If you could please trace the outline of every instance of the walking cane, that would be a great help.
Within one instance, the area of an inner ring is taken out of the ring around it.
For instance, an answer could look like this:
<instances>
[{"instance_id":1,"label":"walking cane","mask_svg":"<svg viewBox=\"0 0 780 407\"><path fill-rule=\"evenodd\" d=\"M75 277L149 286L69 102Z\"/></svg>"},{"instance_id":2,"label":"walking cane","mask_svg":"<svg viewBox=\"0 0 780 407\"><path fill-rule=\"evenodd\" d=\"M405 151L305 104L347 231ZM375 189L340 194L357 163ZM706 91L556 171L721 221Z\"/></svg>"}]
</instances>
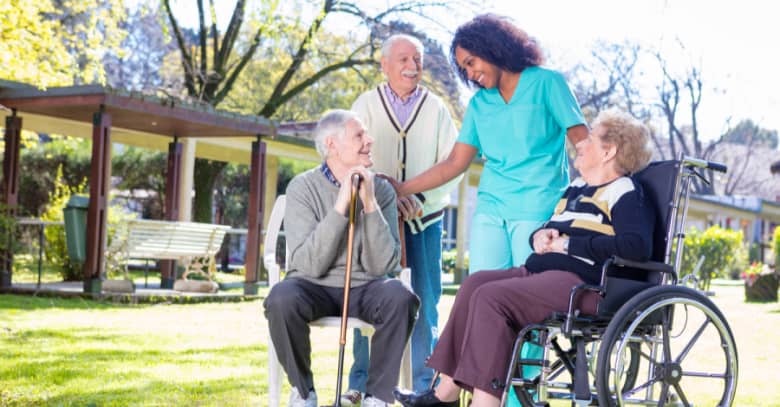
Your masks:
<instances>
[{"instance_id":1,"label":"walking cane","mask_svg":"<svg viewBox=\"0 0 780 407\"><path fill-rule=\"evenodd\" d=\"M349 209L347 250L346 269L345 269L343 305L341 318L341 322L338 370L336 393L334 407L341 407L340 394L341 396L344 355L346 340L350 286L352 266L354 235L357 200L357 194L361 178L360 174L353 174L351 181L351 191Z\"/></svg>"}]
</instances>

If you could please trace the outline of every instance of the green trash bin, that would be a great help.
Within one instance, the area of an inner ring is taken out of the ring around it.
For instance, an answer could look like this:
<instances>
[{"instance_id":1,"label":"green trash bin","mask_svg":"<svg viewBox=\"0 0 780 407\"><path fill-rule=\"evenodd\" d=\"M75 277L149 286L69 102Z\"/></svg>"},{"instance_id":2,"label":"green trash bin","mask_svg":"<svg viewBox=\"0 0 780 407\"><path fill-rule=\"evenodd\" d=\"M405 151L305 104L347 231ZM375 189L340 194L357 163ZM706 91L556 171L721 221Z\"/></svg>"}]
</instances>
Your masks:
<instances>
[{"instance_id":1,"label":"green trash bin","mask_svg":"<svg viewBox=\"0 0 780 407\"><path fill-rule=\"evenodd\" d=\"M80 263L84 263L86 259L86 222L89 203L89 197L78 195L72 195L63 210L64 214L65 231L68 254L72 261Z\"/></svg>"}]
</instances>

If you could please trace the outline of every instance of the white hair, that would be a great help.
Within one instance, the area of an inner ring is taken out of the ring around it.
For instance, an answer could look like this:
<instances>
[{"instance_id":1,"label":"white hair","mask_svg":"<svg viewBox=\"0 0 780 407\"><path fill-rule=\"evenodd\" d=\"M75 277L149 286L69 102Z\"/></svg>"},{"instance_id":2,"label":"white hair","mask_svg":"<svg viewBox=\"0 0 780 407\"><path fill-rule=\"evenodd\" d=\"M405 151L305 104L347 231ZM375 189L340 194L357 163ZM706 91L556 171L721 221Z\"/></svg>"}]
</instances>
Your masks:
<instances>
[{"instance_id":1,"label":"white hair","mask_svg":"<svg viewBox=\"0 0 780 407\"><path fill-rule=\"evenodd\" d=\"M424 48L420 40L413 36L406 34L394 34L385 40L382 46L381 51L382 58L388 58L393 46L398 42L402 40L408 41L415 47L422 57L424 54Z\"/></svg>"},{"instance_id":2,"label":"white hair","mask_svg":"<svg viewBox=\"0 0 780 407\"><path fill-rule=\"evenodd\" d=\"M318 122L314 130L314 138L316 149L323 160L328 158L328 150L325 141L327 137L339 137L343 136L346 130L346 124L352 120L358 120L359 118L355 112L341 109L336 109L327 111Z\"/></svg>"}]
</instances>

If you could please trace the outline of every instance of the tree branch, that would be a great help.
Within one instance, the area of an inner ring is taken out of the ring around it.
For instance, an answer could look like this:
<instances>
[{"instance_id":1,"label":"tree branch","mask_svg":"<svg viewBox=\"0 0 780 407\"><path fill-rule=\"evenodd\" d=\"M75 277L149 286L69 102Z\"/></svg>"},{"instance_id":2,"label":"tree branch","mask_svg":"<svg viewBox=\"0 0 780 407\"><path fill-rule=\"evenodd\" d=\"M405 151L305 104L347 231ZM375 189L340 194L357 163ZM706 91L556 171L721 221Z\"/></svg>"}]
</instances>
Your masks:
<instances>
[{"instance_id":1,"label":"tree branch","mask_svg":"<svg viewBox=\"0 0 780 407\"><path fill-rule=\"evenodd\" d=\"M215 6L214 5L214 0L209 0L210 6L211 27L213 43L212 44L213 51L212 49L213 56L212 54L213 61L212 66L215 72L220 73L216 68L218 62L217 58L219 51L218 47L219 39L219 35L217 26Z\"/></svg>"},{"instance_id":2,"label":"tree branch","mask_svg":"<svg viewBox=\"0 0 780 407\"><path fill-rule=\"evenodd\" d=\"M222 75L226 72L225 66L228 61L243 22L245 11L245 0L238 0L229 24L224 36L219 52L218 58L215 58L214 70Z\"/></svg>"},{"instance_id":3,"label":"tree branch","mask_svg":"<svg viewBox=\"0 0 780 407\"><path fill-rule=\"evenodd\" d=\"M189 54L184 37L179 27L178 23L171 10L169 0L163 0L163 3L174 33L182 58L182 62L185 78L185 86L190 96L196 96L198 92L195 87L194 75L193 70L194 70L192 56Z\"/></svg>"},{"instance_id":4,"label":"tree branch","mask_svg":"<svg viewBox=\"0 0 780 407\"><path fill-rule=\"evenodd\" d=\"M360 65L377 64L373 59L349 59L328 66L323 68L295 86L290 90L274 99L269 99L259 114L264 117L271 117L277 111L279 107L283 105L292 98L316 82L323 77L332 72L344 68L352 68Z\"/></svg>"},{"instance_id":5,"label":"tree branch","mask_svg":"<svg viewBox=\"0 0 780 407\"><path fill-rule=\"evenodd\" d=\"M334 0L326 0L322 10L317 17L313 20L309 29L300 44L298 50L291 60L290 64L276 85L266 104L261 110L259 114L265 117L270 117L267 112L273 113L278 109L279 105L277 101L290 99L281 97L285 90L305 59L314 36L319 29L326 16L331 12L334 5Z\"/></svg>"},{"instance_id":6,"label":"tree branch","mask_svg":"<svg viewBox=\"0 0 780 407\"><path fill-rule=\"evenodd\" d=\"M205 24L205 19L203 5L203 0L197 0L199 19L199 35L200 55L200 75L198 75L200 82L200 87L202 92L207 80L207 32Z\"/></svg>"},{"instance_id":7,"label":"tree branch","mask_svg":"<svg viewBox=\"0 0 780 407\"><path fill-rule=\"evenodd\" d=\"M215 106L223 100L231 90L234 83L246 65L252 58L258 47L259 47L260 41L264 32L264 26L261 26L255 34L249 49L242 57L237 65L231 72L221 89L212 99L212 105Z\"/></svg>"}]
</instances>

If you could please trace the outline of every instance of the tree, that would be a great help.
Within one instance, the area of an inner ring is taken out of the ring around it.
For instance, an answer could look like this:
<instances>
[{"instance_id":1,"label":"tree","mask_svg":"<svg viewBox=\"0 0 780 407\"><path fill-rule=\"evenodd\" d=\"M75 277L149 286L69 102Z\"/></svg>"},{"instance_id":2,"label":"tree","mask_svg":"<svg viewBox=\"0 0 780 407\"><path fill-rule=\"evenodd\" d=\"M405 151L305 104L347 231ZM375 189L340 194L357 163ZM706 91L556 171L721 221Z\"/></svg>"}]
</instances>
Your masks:
<instances>
[{"instance_id":1,"label":"tree","mask_svg":"<svg viewBox=\"0 0 780 407\"><path fill-rule=\"evenodd\" d=\"M121 0L84 0L80 1L58 0L0 0L0 64L3 68L1 76L5 79L23 82L41 87L68 85L74 83L103 82L105 78L101 61L105 50L118 47L125 32L116 26L124 17L124 7Z\"/></svg>"},{"instance_id":2,"label":"tree","mask_svg":"<svg viewBox=\"0 0 780 407\"><path fill-rule=\"evenodd\" d=\"M647 119L650 115L644 104L640 103L639 91L635 86L635 77L642 50L639 44L629 42L615 43L597 42L592 48L588 59L578 63L570 70L566 71L565 74L579 103L586 117L593 118L601 111L616 106L625 110L635 117Z\"/></svg>"},{"instance_id":3,"label":"tree","mask_svg":"<svg viewBox=\"0 0 780 407\"><path fill-rule=\"evenodd\" d=\"M156 8L139 7L129 14L127 18L120 23L119 28L126 31L127 35L122 42L118 50L113 50L107 53L104 59L107 81L110 86L130 90L143 91L164 90L166 85L161 70L165 56L176 50L176 45L164 31L164 21Z\"/></svg>"},{"instance_id":4,"label":"tree","mask_svg":"<svg viewBox=\"0 0 780 407\"><path fill-rule=\"evenodd\" d=\"M40 216L50 202L50 191L54 191L58 181L63 185L57 187L72 193L85 183L89 175L91 156L88 140L83 139L57 136L52 138L50 142L40 143L21 150L19 194L19 206L23 215L30 216ZM56 177L59 170L61 179Z\"/></svg>"},{"instance_id":5,"label":"tree","mask_svg":"<svg viewBox=\"0 0 780 407\"><path fill-rule=\"evenodd\" d=\"M656 49L643 49L636 44L624 43L620 44L598 44L593 51L594 61L586 61L576 66L571 72L573 87L586 113L592 118L601 110L616 106L629 112L635 117L649 125L651 137L658 159L673 159L683 155L731 163L727 177L716 176L712 171L704 170L702 174L710 184L694 181L694 192L701 194L711 194L717 191L728 193L750 190L760 185L765 171L754 171L752 156L760 146L776 145L777 133L759 128L750 122L741 123L719 138L707 140L701 132L700 113L708 87L701 66L701 62L692 62L682 66L674 66L664 53ZM658 66L657 75L639 68L639 66ZM645 80L655 81L651 92L647 92L647 84L639 82L638 77ZM682 43L678 43L679 50L686 54L687 50ZM725 117L722 122L727 125L731 118ZM736 141L742 146L734 146Z\"/></svg>"},{"instance_id":6,"label":"tree","mask_svg":"<svg viewBox=\"0 0 780 407\"><path fill-rule=\"evenodd\" d=\"M330 74L343 70L374 64L378 42L374 29L403 14L419 15L433 7L447 7L445 2L422 0L402 2L373 14L355 3L344 1L324 0L319 7L300 38L290 43L292 55L279 77L274 79L270 94L261 95L263 102L257 113L263 117L274 118L283 106ZM209 105L216 106L223 102L232 91L242 73L261 47L279 39L282 28L291 26L283 16L275 13L277 1L262 1L258 19L253 20L249 38L242 48L238 47L240 34L245 18L246 0L237 0L230 22L224 33L220 34L217 26L213 0L209 2L210 26L206 22L207 11L202 0L197 1L199 16L198 40L196 45L188 43L177 19L172 12L169 0L163 0L163 5L180 54L184 88L188 96ZM328 16L335 13L356 17L370 34L365 42L344 54L329 54L329 48L319 42L322 24ZM196 193L194 206L195 220L210 221L214 181L226 163L196 159ZM313 57L321 57L328 62L306 75L301 75L302 65Z\"/></svg>"},{"instance_id":7,"label":"tree","mask_svg":"<svg viewBox=\"0 0 780 407\"><path fill-rule=\"evenodd\" d=\"M167 164L167 159L165 153L136 147L125 147L112 158L112 174L121 180L116 184L117 189L128 190L132 193L136 191L142 191L146 193L144 198L143 213L143 218L159 219L163 218L164 212L165 186L165 175Z\"/></svg>"},{"instance_id":8,"label":"tree","mask_svg":"<svg viewBox=\"0 0 780 407\"><path fill-rule=\"evenodd\" d=\"M762 128L749 119L745 119L726 131L720 138L720 143L713 152L712 158L727 165L729 170L726 174L715 179L716 191L721 192L726 195L755 195L772 200L776 198L775 183L769 168L769 163L776 159L776 149L778 141L776 130L770 130Z\"/></svg>"},{"instance_id":9,"label":"tree","mask_svg":"<svg viewBox=\"0 0 780 407\"><path fill-rule=\"evenodd\" d=\"M744 119L735 126L727 130L721 137L722 141L727 142L731 142L751 146L765 146L773 149L777 148L778 142L778 131L761 128L750 119Z\"/></svg>"}]
</instances>

